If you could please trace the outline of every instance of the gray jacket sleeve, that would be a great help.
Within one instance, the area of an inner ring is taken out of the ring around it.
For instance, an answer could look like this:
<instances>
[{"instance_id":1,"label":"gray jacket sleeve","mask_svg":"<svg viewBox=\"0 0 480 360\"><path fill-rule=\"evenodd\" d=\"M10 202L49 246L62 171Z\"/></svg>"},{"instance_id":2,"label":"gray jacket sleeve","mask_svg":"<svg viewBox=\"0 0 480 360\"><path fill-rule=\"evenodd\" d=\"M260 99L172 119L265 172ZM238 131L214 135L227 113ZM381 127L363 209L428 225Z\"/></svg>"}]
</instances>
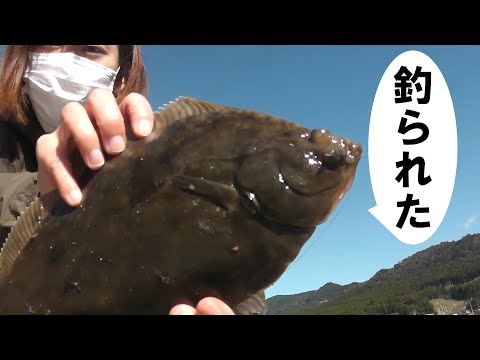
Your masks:
<instances>
[{"instance_id":1,"label":"gray jacket sleeve","mask_svg":"<svg viewBox=\"0 0 480 360\"><path fill-rule=\"evenodd\" d=\"M34 199L38 193L35 148L35 144L32 127L25 130L11 123L0 120L0 247L17 219L20 215Z\"/></svg>"},{"instance_id":2,"label":"gray jacket sleeve","mask_svg":"<svg viewBox=\"0 0 480 360\"><path fill-rule=\"evenodd\" d=\"M12 173L0 173L0 246L3 241L18 217L34 199L37 195L38 191L37 180L37 173L22 171L24 172Z\"/></svg>"}]
</instances>

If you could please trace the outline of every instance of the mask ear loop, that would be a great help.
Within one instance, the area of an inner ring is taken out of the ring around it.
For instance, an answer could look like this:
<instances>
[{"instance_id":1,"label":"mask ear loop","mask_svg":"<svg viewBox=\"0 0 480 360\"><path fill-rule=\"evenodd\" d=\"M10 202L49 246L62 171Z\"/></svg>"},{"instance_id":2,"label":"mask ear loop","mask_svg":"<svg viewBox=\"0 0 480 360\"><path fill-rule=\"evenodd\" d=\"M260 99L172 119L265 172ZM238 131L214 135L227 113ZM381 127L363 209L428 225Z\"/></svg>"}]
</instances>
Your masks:
<instances>
[{"instance_id":1,"label":"mask ear loop","mask_svg":"<svg viewBox=\"0 0 480 360\"><path fill-rule=\"evenodd\" d=\"M113 89L115 97L117 97L118 93L119 93L124 89L125 85L125 77L122 77L121 82L117 91L115 91L115 88ZM116 74L114 84L115 87L115 83L118 75L121 68L121 66L120 65L116 71Z\"/></svg>"}]
</instances>

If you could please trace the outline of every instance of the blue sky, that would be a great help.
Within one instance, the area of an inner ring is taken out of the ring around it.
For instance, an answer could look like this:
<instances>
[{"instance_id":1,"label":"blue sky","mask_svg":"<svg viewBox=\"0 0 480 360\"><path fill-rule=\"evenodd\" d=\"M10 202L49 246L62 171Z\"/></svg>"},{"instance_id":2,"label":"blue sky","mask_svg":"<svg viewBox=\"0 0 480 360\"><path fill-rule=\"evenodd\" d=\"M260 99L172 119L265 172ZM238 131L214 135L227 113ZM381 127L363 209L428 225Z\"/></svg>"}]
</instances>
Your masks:
<instances>
[{"instance_id":1,"label":"blue sky","mask_svg":"<svg viewBox=\"0 0 480 360\"><path fill-rule=\"evenodd\" d=\"M309 128L322 127L362 143L365 155L359 166L356 178L351 190L327 222L320 226L305 246L297 259L276 283L266 290L267 297L279 294L290 294L316 289L328 282L347 284L354 281L366 281L381 268L389 268L409 255L444 241L459 240L464 234L480 232L480 192L478 188L480 173L480 92L479 88L480 70L480 46L163 46L141 46L148 73L150 88L148 97L154 109L179 96L190 96L226 105L257 110L292 120ZM457 175L450 206L442 223L435 234L423 244L413 246L402 243L390 234L368 211L375 203L370 181L368 161L368 135L371 110L377 87L387 67L395 57L408 50L420 50L433 59L441 71L449 87L455 109L458 137L458 152Z\"/></svg>"},{"instance_id":2,"label":"blue sky","mask_svg":"<svg viewBox=\"0 0 480 360\"><path fill-rule=\"evenodd\" d=\"M479 88L480 70L480 46L153 46L142 46L150 83L149 101L156 107L179 96L191 96L223 104L262 111L295 121L309 128L322 127L360 142L365 150L353 187L327 223L318 227L316 232L304 247L298 258L275 284L267 290L267 296L296 293L316 289L328 282L347 284L353 281L366 281L381 268L389 268L409 255L444 241L459 240L464 234L480 232L480 192L478 188L480 173L480 92ZM407 245L394 238L368 211L375 203L370 181L368 161L368 135L371 110L377 87L388 65L399 55L408 50L419 50L432 58L441 71L449 87L455 109L458 137L458 157L456 181L450 205L442 224L430 239L419 245Z\"/></svg>"}]
</instances>

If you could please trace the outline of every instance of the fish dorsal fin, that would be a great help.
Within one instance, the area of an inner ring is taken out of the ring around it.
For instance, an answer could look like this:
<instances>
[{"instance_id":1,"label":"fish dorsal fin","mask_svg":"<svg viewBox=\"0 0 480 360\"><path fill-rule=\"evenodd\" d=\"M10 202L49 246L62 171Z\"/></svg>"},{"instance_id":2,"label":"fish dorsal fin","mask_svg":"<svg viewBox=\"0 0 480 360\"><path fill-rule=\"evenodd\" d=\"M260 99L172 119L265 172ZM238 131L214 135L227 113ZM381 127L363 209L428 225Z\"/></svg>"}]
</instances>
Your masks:
<instances>
[{"instance_id":1,"label":"fish dorsal fin","mask_svg":"<svg viewBox=\"0 0 480 360\"><path fill-rule=\"evenodd\" d=\"M6 277L10 272L16 260L27 245L37 234L41 228L44 220L46 219L51 210L56 199L58 199L58 194L56 190L41 197L37 197L19 217L8 235L0 253L0 279Z\"/></svg>"},{"instance_id":2,"label":"fish dorsal fin","mask_svg":"<svg viewBox=\"0 0 480 360\"><path fill-rule=\"evenodd\" d=\"M266 315L266 300L265 293L263 290L251 295L245 300L234 308L233 309L236 315Z\"/></svg>"},{"instance_id":3,"label":"fish dorsal fin","mask_svg":"<svg viewBox=\"0 0 480 360\"><path fill-rule=\"evenodd\" d=\"M236 109L234 107L230 107L219 105L209 102L188 97L180 97L159 108L154 114L155 118L155 124L152 133L147 137L147 141L151 141L157 138L163 130L164 128L169 126L173 123L185 117L197 115L202 113Z\"/></svg>"}]
</instances>

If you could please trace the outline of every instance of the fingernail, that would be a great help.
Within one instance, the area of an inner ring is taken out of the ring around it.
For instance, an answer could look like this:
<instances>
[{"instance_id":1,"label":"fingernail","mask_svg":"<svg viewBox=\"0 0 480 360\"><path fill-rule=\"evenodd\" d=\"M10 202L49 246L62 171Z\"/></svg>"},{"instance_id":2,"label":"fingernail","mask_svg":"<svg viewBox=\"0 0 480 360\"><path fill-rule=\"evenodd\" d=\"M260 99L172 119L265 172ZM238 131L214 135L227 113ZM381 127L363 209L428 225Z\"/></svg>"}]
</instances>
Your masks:
<instances>
[{"instance_id":1,"label":"fingernail","mask_svg":"<svg viewBox=\"0 0 480 360\"><path fill-rule=\"evenodd\" d=\"M195 315L196 312L195 309L189 306L185 305L178 305L176 306L170 310L169 314L172 315Z\"/></svg>"},{"instance_id":2,"label":"fingernail","mask_svg":"<svg viewBox=\"0 0 480 360\"><path fill-rule=\"evenodd\" d=\"M152 126L153 124L149 121L145 119L141 119L138 123L137 126L137 130L142 136L146 136L150 134L152 130Z\"/></svg>"},{"instance_id":3,"label":"fingernail","mask_svg":"<svg viewBox=\"0 0 480 360\"><path fill-rule=\"evenodd\" d=\"M225 311L222 307L217 304L213 302L210 302L208 308L208 310L209 314L213 315L220 314L224 314L225 312Z\"/></svg>"},{"instance_id":4,"label":"fingernail","mask_svg":"<svg viewBox=\"0 0 480 360\"><path fill-rule=\"evenodd\" d=\"M81 201L82 195L81 191L77 190L74 190L69 194L68 199L70 204L73 205L79 204Z\"/></svg>"},{"instance_id":5,"label":"fingernail","mask_svg":"<svg viewBox=\"0 0 480 360\"><path fill-rule=\"evenodd\" d=\"M111 153L118 153L122 152L125 148L126 145L124 140L121 135L116 135L111 138L108 143L108 148L107 150Z\"/></svg>"},{"instance_id":6,"label":"fingernail","mask_svg":"<svg viewBox=\"0 0 480 360\"><path fill-rule=\"evenodd\" d=\"M180 309L175 309L174 311L173 309L170 313L170 315L182 315L185 313Z\"/></svg>"},{"instance_id":7,"label":"fingernail","mask_svg":"<svg viewBox=\"0 0 480 360\"><path fill-rule=\"evenodd\" d=\"M99 167L103 166L104 162L104 158L102 153L99 149L95 149L91 151L89 155L89 161L91 166L97 168L95 167Z\"/></svg>"}]
</instances>

